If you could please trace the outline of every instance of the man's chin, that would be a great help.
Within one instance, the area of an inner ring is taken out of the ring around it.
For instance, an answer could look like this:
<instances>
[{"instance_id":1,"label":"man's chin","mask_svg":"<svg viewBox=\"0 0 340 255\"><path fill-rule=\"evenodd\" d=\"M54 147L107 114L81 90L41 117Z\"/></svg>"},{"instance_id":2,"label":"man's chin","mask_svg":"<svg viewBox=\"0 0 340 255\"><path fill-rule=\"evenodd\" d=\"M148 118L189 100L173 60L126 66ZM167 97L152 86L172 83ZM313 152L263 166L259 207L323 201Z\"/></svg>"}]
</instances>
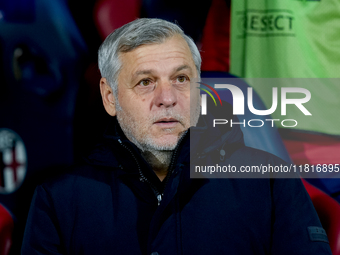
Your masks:
<instances>
[{"instance_id":1,"label":"man's chin","mask_svg":"<svg viewBox=\"0 0 340 255\"><path fill-rule=\"evenodd\" d=\"M170 134L172 135L167 134L169 135L163 135L162 137L156 138L150 138L146 140L144 146L142 147L145 147L145 150L170 150L170 151L175 149L179 140L179 136L178 135Z\"/></svg>"}]
</instances>

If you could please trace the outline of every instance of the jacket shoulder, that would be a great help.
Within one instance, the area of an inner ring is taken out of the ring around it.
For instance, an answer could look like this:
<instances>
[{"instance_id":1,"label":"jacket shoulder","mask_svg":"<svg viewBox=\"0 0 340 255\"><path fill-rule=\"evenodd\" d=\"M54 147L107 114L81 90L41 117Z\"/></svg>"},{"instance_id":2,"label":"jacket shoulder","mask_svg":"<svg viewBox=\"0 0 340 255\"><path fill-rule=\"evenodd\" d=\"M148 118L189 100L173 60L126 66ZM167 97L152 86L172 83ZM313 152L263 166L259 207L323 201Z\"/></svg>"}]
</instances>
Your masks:
<instances>
[{"instance_id":1,"label":"jacket shoulder","mask_svg":"<svg viewBox=\"0 0 340 255\"><path fill-rule=\"evenodd\" d=\"M115 175L114 172L115 172L113 168L108 168L97 166L93 166L85 163L71 166L64 170L59 174L49 178L45 182L38 186L44 189L48 193L61 195L62 194L69 195L77 190L83 190L89 187L107 186Z\"/></svg>"}]
</instances>

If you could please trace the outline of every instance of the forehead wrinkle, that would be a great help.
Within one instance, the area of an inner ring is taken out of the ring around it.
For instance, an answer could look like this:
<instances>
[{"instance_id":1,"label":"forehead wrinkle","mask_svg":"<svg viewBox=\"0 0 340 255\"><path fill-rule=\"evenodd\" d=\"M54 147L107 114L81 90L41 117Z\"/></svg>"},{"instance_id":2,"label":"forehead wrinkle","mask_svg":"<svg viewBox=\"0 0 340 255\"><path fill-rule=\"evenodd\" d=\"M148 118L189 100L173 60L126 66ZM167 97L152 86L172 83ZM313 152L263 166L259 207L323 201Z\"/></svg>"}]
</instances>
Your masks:
<instances>
[{"instance_id":1,"label":"forehead wrinkle","mask_svg":"<svg viewBox=\"0 0 340 255\"><path fill-rule=\"evenodd\" d=\"M124 53L120 53L120 57L122 65L126 68L125 64L129 63L133 63L131 67L136 70L131 70L131 79L134 80L137 76L142 75L148 75L153 74L158 71L152 66L163 60L173 59L177 59L179 58L184 60L181 66L173 68L172 72L183 70L185 66L189 66L188 67L189 72L193 74L193 70L190 66L191 64L195 65L191 52L185 41L179 45L177 43L177 48L164 48L163 45L169 41L165 41L164 43L147 45L143 45L131 51ZM182 37L181 40L185 40ZM144 49L148 47L148 50ZM143 65L147 65L143 68ZM148 66L149 63L151 66Z\"/></svg>"},{"instance_id":2,"label":"forehead wrinkle","mask_svg":"<svg viewBox=\"0 0 340 255\"><path fill-rule=\"evenodd\" d=\"M184 64L178 67L173 69L174 72L179 72L183 70L187 69L191 72L192 72L192 68L188 65L186 64Z\"/></svg>"},{"instance_id":3,"label":"forehead wrinkle","mask_svg":"<svg viewBox=\"0 0 340 255\"><path fill-rule=\"evenodd\" d=\"M148 51L147 55L144 51L136 52L135 53L134 61L136 61L143 60L141 61L148 63L146 62L160 61L156 59L158 58L157 57L161 55L163 57L160 59L165 60L173 58L184 58L186 59L187 52L184 50L183 51L177 50L176 51L170 50L165 50L167 51L153 52L149 53ZM148 58L148 60L147 61L143 61L144 58ZM190 56L189 54L190 58L192 58L191 54ZM153 58L154 55L156 58ZM131 56L132 55L128 56L131 57Z\"/></svg>"},{"instance_id":4,"label":"forehead wrinkle","mask_svg":"<svg viewBox=\"0 0 340 255\"><path fill-rule=\"evenodd\" d=\"M185 56L188 55L184 52L178 51L168 51L172 53L171 54L163 57L161 60L156 57L157 58L152 58L152 56L156 56L160 54L163 54L164 52L155 53L151 53L145 54L145 52L135 52L136 56L133 57L133 62L137 64L138 66L140 60L142 60L141 64L154 63L159 62L163 60L181 58L190 62L192 60L192 56L190 54L190 60ZM127 58L132 58L132 55L128 54L131 52L125 53L121 55L121 61L122 63L128 61ZM143 70L139 71L138 69L135 73L138 73L148 71L153 69L146 69L145 71ZM144 58L148 58L145 60L143 60Z\"/></svg>"}]
</instances>

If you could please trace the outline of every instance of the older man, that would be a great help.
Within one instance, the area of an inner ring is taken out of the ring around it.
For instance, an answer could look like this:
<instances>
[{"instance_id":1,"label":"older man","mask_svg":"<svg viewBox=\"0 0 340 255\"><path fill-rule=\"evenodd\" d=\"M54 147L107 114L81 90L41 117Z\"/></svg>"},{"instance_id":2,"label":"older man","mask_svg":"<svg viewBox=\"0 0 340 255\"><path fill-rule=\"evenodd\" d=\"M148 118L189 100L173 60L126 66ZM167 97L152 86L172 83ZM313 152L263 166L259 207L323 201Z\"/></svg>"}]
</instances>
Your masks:
<instances>
[{"instance_id":1,"label":"older man","mask_svg":"<svg viewBox=\"0 0 340 255\"><path fill-rule=\"evenodd\" d=\"M112 125L108 128L103 140L86 159L84 163L76 166L66 175L37 187L31 206L22 249L23 254L225 254L330 254L328 241L306 192L299 179L191 179L189 174L190 158L189 128L198 144L205 131L206 120L199 117L199 92L193 82L199 78L201 58L195 44L174 24L159 19L138 19L116 30L105 41L99 49L99 65L102 76L100 87L105 109L112 117ZM223 163L236 165L246 161L256 164L282 163L279 159L267 153L244 147L240 128L214 131L218 141L216 148L223 143L226 153ZM210 151L200 161L214 158L215 149Z\"/></svg>"}]
</instances>

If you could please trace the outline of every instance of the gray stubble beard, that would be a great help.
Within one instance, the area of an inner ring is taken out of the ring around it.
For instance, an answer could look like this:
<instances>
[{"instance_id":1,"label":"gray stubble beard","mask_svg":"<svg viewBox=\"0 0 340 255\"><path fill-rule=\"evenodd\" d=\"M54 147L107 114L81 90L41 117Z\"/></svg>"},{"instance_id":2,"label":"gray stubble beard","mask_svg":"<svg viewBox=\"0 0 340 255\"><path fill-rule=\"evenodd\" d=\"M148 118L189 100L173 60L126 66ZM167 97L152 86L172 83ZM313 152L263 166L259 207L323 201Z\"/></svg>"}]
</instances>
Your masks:
<instances>
[{"instance_id":1,"label":"gray stubble beard","mask_svg":"<svg viewBox=\"0 0 340 255\"><path fill-rule=\"evenodd\" d=\"M181 138L185 133L186 130L180 133L178 136L176 144L168 144L162 145L156 144L152 137L146 133L147 134L141 134L146 136L145 138L141 137L140 139L136 138L135 135L138 130L146 130L146 128L140 128L144 125L141 123L136 123L131 116L127 114L121 107L118 102L117 119L119 123L121 128L128 139L133 143L141 150L142 154L147 161L151 164L153 168L168 166L170 165L172 154L177 145ZM145 121L144 123L152 123L163 117L171 117L177 119L181 124L188 123L188 119L177 113L173 113L173 108L168 108L164 113L155 115L149 122ZM189 120L190 126L196 126L199 116L200 110L200 106L199 101L194 110L194 115L190 114ZM168 132L170 132L174 129L168 129Z\"/></svg>"}]
</instances>

